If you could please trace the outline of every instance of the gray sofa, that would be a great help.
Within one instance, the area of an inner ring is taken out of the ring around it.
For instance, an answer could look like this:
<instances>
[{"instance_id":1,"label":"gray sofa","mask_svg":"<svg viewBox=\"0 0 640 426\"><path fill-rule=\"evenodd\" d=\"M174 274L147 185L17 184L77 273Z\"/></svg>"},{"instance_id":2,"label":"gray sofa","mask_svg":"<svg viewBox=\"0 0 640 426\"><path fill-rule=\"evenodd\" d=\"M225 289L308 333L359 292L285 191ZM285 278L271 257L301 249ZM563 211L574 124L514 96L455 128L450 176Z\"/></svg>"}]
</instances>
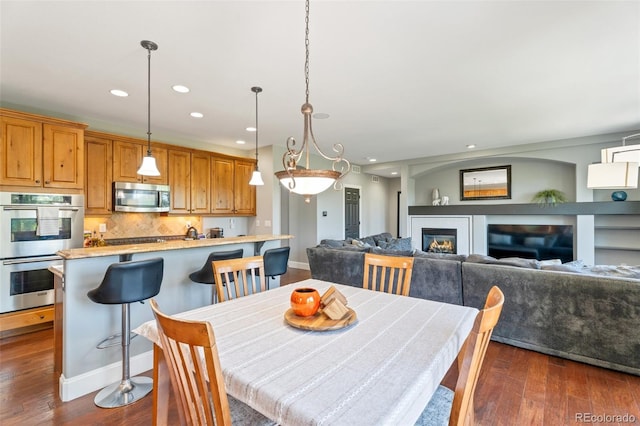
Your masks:
<instances>
[{"instance_id":1,"label":"gray sofa","mask_svg":"<svg viewBox=\"0 0 640 426\"><path fill-rule=\"evenodd\" d=\"M409 296L481 308L491 285L498 285L505 294L505 302L500 320L493 333L492 340L515 346L640 376L640 277L638 267L624 270L613 268L584 268L573 265L551 265L548 270L540 269L540 262L528 259L494 259L487 256L472 255L468 257L428 254L417 251L414 255L414 265ZM409 254L398 250L383 250L375 247L355 248L350 245L339 247L320 246L307 249L311 277L354 286L362 286L364 253L370 250L389 255Z\"/></svg>"}]
</instances>

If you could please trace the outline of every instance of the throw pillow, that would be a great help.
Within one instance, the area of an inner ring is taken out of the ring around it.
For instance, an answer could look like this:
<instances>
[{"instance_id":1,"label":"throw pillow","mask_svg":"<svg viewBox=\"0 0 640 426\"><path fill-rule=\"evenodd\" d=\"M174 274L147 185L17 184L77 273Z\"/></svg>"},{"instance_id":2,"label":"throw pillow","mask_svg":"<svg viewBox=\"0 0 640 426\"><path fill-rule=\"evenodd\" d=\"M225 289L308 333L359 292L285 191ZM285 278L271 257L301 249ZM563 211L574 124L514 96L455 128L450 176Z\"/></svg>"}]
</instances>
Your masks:
<instances>
[{"instance_id":1,"label":"throw pillow","mask_svg":"<svg viewBox=\"0 0 640 426\"><path fill-rule=\"evenodd\" d=\"M392 239L386 242L380 241L379 242L378 246L384 249L395 250L412 251L411 236L406 238Z\"/></svg>"}]
</instances>

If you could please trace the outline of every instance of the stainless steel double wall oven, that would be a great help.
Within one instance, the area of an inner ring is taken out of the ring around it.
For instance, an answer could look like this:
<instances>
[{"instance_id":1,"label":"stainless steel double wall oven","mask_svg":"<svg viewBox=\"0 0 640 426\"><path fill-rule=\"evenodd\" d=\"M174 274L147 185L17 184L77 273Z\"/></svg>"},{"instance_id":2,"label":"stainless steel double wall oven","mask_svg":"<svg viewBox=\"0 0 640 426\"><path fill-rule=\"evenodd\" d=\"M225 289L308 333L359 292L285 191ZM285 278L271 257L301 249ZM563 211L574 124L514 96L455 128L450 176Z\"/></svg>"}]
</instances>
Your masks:
<instances>
[{"instance_id":1,"label":"stainless steel double wall oven","mask_svg":"<svg viewBox=\"0 0 640 426\"><path fill-rule=\"evenodd\" d=\"M83 247L84 205L82 194L31 194L7 192L0 192L0 313L15 311L35 307L54 304L53 275L47 268L52 265L62 265L62 259L55 253L60 250Z\"/></svg>"}]
</instances>

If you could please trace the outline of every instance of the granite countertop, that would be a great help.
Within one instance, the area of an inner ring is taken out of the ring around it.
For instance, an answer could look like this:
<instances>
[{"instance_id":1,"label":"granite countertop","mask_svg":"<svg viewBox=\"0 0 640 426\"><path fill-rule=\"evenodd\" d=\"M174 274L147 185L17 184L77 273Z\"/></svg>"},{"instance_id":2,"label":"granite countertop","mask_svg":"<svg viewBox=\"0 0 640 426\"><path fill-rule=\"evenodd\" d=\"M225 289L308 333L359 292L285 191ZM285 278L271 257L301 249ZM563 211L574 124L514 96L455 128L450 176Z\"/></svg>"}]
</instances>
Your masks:
<instances>
[{"instance_id":1,"label":"granite countertop","mask_svg":"<svg viewBox=\"0 0 640 426\"><path fill-rule=\"evenodd\" d=\"M262 242L266 241L292 239L293 235L277 235L265 234L263 235L254 235L194 240L172 240L160 242L122 245L95 247L72 249L59 251L57 254L66 260L108 256L149 252L171 250L195 248L233 244Z\"/></svg>"}]
</instances>

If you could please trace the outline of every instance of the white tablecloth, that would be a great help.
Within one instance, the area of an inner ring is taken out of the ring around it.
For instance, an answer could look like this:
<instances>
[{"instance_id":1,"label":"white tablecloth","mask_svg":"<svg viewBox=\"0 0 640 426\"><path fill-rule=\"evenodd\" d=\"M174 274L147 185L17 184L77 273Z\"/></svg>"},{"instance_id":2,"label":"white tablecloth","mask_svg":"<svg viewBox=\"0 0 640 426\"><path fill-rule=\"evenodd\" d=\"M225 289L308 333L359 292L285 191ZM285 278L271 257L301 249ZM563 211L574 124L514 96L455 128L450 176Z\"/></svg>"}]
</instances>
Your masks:
<instances>
[{"instance_id":1,"label":"white tablecloth","mask_svg":"<svg viewBox=\"0 0 640 426\"><path fill-rule=\"evenodd\" d=\"M477 313L476 309L339 285L335 286L347 297L349 307L355 310L358 319L356 323L342 330L319 332L296 329L286 324L284 314L289 307L290 292L297 287L314 287L322 294L332 283L311 279L277 289L174 315L181 318L210 321L213 326L228 393L283 425L412 425L424 408L455 358L471 329ZM152 321L139 326L135 331L155 342L157 338L156 322Z\"/></svg>"}]
</instances>

